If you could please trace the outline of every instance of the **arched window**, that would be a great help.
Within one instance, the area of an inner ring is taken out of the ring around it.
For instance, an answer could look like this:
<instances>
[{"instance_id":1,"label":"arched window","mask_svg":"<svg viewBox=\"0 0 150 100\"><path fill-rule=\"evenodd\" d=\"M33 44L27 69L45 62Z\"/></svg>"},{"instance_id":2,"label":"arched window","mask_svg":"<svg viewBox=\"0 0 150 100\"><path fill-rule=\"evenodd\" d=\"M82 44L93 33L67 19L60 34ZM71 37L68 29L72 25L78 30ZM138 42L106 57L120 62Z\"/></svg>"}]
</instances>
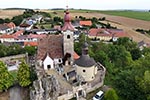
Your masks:
<instances>
[{"instance_id":1,"label":"arched window","mask_svg":"<svg viewBox=\"0 0 150 100\"><path fill-rule=\"evenodd\" d=\"M70 35L67 35L67 39L70 39Z\"/></svg>"}]
</instances>

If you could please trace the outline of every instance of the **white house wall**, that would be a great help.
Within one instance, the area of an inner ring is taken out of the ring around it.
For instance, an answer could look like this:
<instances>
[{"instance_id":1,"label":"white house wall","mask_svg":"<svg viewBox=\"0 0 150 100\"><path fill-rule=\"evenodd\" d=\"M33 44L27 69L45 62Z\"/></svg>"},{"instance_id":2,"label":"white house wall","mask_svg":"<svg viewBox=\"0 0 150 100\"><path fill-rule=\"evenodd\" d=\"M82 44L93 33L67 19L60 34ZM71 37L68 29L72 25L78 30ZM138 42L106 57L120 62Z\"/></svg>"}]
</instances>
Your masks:
<instances>
[{"instance_id":1,"label":"white house wall","mask_svg":"<svg viewBox=\"0 0 150 100\"><path fill-rule=\"evenodd\" d=\"M47 66L50 65L52 70L54 67L54 62L47 54L47 56L43 62L44 68L44 70L48 70Z\"/></svg>"}]
</instances>

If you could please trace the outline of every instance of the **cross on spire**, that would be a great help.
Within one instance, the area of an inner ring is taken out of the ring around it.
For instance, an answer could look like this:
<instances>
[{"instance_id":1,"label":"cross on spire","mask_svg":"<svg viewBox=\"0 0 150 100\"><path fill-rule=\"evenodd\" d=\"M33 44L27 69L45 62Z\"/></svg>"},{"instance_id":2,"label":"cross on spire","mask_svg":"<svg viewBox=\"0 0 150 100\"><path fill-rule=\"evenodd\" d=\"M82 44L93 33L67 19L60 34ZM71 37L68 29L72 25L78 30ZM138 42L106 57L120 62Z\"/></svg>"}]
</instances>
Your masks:
<instances>
[{"instance_id":1,"label":"cross on spire","mask_svg":"<svg viewBox=\"0 0 150 100\"><path fill-rule=\"evenodd\" d=\"M66 0L66 8L68 11L68 0Z\"/></svg>"}]
</instances>

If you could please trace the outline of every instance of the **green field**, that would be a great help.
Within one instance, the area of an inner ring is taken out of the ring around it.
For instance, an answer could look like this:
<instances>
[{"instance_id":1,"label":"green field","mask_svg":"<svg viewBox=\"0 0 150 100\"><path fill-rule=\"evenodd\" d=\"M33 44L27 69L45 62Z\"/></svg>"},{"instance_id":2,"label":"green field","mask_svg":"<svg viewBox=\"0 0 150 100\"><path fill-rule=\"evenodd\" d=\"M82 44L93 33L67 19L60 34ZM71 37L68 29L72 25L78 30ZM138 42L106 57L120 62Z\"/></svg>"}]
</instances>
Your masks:
<instances>
[{"instance_id":1,"label":"green field","mask_svg":"<svg viewBox=\"0 0 150 100\"><path fill-rule=\"evenodd\" d=\"M112 15L119 16L127 17L137 19L148 21L150 21L150 12L146 12L132 11L100 11L100 13Z\"/></svg>"},{"instance_id":2,"label":"green field","mask_svg":"<svg viewBox=\"0 0 150 100\"><path fill-rule=\"evenodd\" d=\"M75 10L70 10L71 13L101 13L110 15L119 16L127 17L141 20L150 21L150 12L146 11L148 12L137 11L127 10L118 11L120 10L110 10L106 11L94 10L78 9L73 9ZM59 13L61 13L65 11L63 10L53 10L55 11Z\"/></svg>"}]
</instances>

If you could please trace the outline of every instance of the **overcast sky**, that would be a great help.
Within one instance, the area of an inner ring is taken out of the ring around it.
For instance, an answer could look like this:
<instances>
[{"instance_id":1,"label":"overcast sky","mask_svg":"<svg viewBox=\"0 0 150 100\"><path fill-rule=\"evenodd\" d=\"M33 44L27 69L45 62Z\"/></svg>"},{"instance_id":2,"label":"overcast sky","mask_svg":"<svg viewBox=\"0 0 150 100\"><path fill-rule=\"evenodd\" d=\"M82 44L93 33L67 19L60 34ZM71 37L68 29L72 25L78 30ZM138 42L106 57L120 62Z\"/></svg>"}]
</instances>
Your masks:
<instances>
[{"instance_id":1,"label":"overcast sky","mask_svg":"<svg viewBox=\"0 0 150 100\"><path fill-rule=\"evenodd\" d=\"M65 8L67 4L68 6L69 4L69 8L84 9L89 9L102 10L106 10L111 9L109 10L118 9L150 9L150 0L0 0L0 8L9 8L14 7L27 8L31 8L35 9L37 8L42 9L59 8Z\"/></svg>"}]
</instances>

